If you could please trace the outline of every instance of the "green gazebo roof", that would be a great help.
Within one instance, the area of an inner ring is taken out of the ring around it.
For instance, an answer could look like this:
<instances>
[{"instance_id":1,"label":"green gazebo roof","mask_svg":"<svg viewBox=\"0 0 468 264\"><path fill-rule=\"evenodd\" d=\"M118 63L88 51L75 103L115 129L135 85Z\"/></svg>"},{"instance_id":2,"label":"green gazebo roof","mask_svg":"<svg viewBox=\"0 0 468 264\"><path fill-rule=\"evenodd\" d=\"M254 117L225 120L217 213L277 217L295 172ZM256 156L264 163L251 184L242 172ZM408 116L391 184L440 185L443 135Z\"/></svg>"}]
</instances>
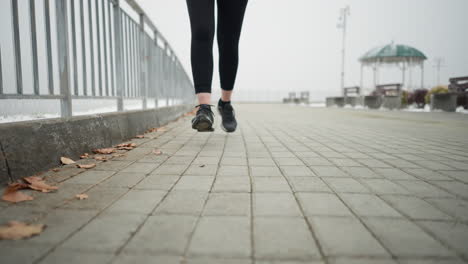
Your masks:
<instances>
[{"instance_id":1,"label":"green gazebo roof","mask_svg":"<svg viewBox=\"0 0 468 264\"><path fill-rule=\"evenodd\" d=\"M415 62L419 61L423 61L428 58L422 52L415 48L405 45L396 45L392 43L382 47L378 47L373 49L369 51L360 58L360 61L364 63L381 62L391 63L394 62L399 62L411 60Z\"/></svg>"}]
</instances>

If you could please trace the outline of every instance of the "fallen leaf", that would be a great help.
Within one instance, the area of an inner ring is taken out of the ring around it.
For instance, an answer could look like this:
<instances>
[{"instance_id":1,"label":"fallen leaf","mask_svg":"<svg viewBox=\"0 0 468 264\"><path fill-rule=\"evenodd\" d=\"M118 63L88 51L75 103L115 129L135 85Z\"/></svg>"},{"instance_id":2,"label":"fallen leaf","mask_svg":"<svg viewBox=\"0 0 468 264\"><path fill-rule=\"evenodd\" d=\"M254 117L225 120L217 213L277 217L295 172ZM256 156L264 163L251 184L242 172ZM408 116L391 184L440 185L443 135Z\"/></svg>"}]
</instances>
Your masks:
<instances>
[{"instance_id":1,"label":"fallen leaf","mask_svg":"<svg viewBox=\"0 0 468 264\"><path fill-rule=\"evenodd\" d=\"M39 191L44 192L49 192L52 190L56 190L59 188L56 186L51 186L45 183L44 179L40 177L36 176L31 176L29 177L25 177L22 179L28 183L29 183L28 188Z\"/></svg>"},{"instance_id":2,"label":"fallen leaf","mask_svg":"<svg viewBox=\"0 0 468 264\"><path fill-rule=\"evenodd\" d=\"M90 197L86 194L77 194L76 197L78 200L84 200L89 198Z\"/></svg>"},{"instance_id":3,"label":"fallen leaf","mask_svg":"<svg viewBox=\"0 0 468 264\"><path fill-rule=\"evenodd\" d=\"M76 166L79 168L90 169L96 167L96 164L92 163L93 164L77 164Z\"/></svg>"},{"instance_id":4,"label":"fallen leaf","mask_svg":"<svg viewBox=\"0 0 468 264\"><path fill-rule=\"evenodd\" d=\"M122 147L132 147L132 148L136 147L136 143L121 143L123 144L119 144L115 147L119 148Z\"/></svg>"},{"instance_id":5,"label":"fallen leaf","mask_svg":"<svg viewBox=\"0 0 468 264\"><path fill-rule=\"evenodd\" d=\"M134 138L138 138L141 139L145 137L144 135L138 135Z\"/></svg>"},{"instance_id":6,"label":"fallen leaf","mask_svg":"<svg viewBox=\"0 0 468 264\"><path fill-rule=\"evenodd\" d=\"M198 166L202 168L206 166L204 165L200 165L201 166Z\"/></svg>"},{"instance_id":7,"label":"fallen leaf","mask_svg":"<svg viewBox=\"0 0 468 264\"><path fill-rule=\"evenodd\" d=\"M116 149L114 148L105 148L101 149L97 149L93 150L94 153L99 154L108 154L115 153L116 151Z\"/></svg>"},{"instance_id":8,"label":"fallen leaf","mask_svg":"<svg viewBox=\"0 0 468 264\"><path fill-rule=\"evenodd\" d=\"M118 153L120 154L113 154L112 157L121 157L126 156L126 154L122 154Z\"/></svg>"},{"instance_id":9,"label":"fallen leaf","mask_svg":"<svg viewBox=\"0 0 468 264\"><path fill-rule=\"evenodd\" d=\"M94 159L100 161L107 161L108 159L108 157L104 156L94 156Z\"/></svg>"},{"instance_id":10,"label":"fallen leaf","mask_svg":"<svg viewBox=\"0 0 468 264\"><path fill-rule=\"evenodd\" d=\"M61 171L57 168L53 168L55 169L52 169L52 171L57 172Z\"/></svg>"},{"instance_id":11,"label":"fallen leaf","mask_svg":"<svg viewBox=\"0 0 468 264\"><path fill-rule=\"evenodd\" d=\"M66 157L61 157L61 159L60 159L62 163L63 164L68 165L73 164L76 162L74 161L73 160Z\"/></svg>"},{"instance_id":12,"label":"fallen leaf","mask_svg":"<svg viewBox=\"0 0 468 264\"><path fill-rule=\"evenodd\" d=\"M156 150L156 149L151 152L156 155L161 155L162 153L162 151L160 150Z\"/></svg>"},{"instance_id":13,"label":"fallen leaf","mask_svg":"<svg viewBox=\"0 0 468 264\"><path fill-rule=\"evenodd\" d=\"M79 157L82 159L85 159L89 158L89 154L87 153L85 153Z\"/></svg>"},{"instance_id":14,"label":"fallen leaf","mask_svg":"<svg viewBox=\"0 0 468 264\"><path fill-rule=\"evenodd\" d=\"M25 201L31 200L35 199L33 197L23 193L18 190L23 189L29 188L30 187L26 184L22 183L13 183L8 186L5 190L2 196L2 200L14 203Z\"/></svg>"},{"instance_id":15,"label":"fallen leaf","mask_svg":"<svg viewBox=\"0 0 468 264\"><path fill-rule=\"evenodd\" d=\"M133 147L119 147L116 149L121 150L132 150L135 148Z\"/></svg>"},{"instance_id":16,"label":"fallen leaf","mask_svg":"<svg viewBox=\"0 0 468 264\"><path fill-rule=\"evenodd\" d=\"M0 239L7 240L17 240L31 237L37 235L38 235L44 230L46 226L43 224L26 224L21 222L15 221L11 221L5 226L0 226Z\"/></svg>"}]
</instances>

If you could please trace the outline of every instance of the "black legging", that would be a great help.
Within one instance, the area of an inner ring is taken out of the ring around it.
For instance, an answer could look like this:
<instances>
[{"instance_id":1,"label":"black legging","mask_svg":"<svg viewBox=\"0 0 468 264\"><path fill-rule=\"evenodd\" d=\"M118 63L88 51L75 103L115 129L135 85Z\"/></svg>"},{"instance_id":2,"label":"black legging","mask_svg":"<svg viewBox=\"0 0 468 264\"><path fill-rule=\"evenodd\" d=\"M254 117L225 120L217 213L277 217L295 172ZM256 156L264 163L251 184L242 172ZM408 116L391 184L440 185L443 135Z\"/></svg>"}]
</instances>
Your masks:
<instances>
[{"instance_id":1,"label":"black legging","mask_svg":"<svg viewBox=\"0 0 468 264\"><path fill-rule=\"evenodd\" d=\"M213 72L213 46L215 26L215 0L187 0L188 9L190 18L192 36L191 49L191 56L192 70L196 93L211 93L212 78ZM229 91L233 90L238 68L238 47L242 26L245 11L248 0L217 0L218 16L217 36L219 49L219 70L220 74L221 88Z\"/></svg>"}]
</instances>

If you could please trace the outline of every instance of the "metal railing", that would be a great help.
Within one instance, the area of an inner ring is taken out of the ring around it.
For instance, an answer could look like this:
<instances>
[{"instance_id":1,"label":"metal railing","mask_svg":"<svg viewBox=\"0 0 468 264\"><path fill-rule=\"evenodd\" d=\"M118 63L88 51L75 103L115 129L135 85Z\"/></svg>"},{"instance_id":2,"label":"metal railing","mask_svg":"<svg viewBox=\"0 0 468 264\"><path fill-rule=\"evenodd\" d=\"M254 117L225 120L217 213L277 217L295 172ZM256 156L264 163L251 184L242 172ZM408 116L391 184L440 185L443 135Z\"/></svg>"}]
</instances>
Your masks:
<instances>
[{"instance_id":1,"label":"metal railing","mask_svg":"<svg viewBox=\"0 0 468 264\"><path fill-rule=\"evenodd\" d=\"M72 99L116 99L118 111L124 111L124 99L137 99L142 100L143 109L147 109L149 100L153 100L156 108L162 98L166 105L194 102L193 84L169 44L143 10L134 0L125 0L128 7L135 14L131 14L123 9L119 0L28 0L28 10L20 10L29 14L29 38L32 70L27 71L32 76L24 76L24 56L24 45L20 29L20 24L18 0L10 0L14 65L2 65L2 49L0 45L0 99L59 99L61 103L61 117L72 117ZM7 92L4 88L3 68L14 66L16 90ZM45 59L40 63L38 59L38 33L45 40L42 44ZM25 78L31 78L33 86L32 93L25 93L23 87ZM39 33L36 15L40 8L42 12L43 30ZM43 73L42 79L47 79L47 88L41 91L39 77ZM134 19L135 15L140 19Z\"/></svg>"}]
</instances>

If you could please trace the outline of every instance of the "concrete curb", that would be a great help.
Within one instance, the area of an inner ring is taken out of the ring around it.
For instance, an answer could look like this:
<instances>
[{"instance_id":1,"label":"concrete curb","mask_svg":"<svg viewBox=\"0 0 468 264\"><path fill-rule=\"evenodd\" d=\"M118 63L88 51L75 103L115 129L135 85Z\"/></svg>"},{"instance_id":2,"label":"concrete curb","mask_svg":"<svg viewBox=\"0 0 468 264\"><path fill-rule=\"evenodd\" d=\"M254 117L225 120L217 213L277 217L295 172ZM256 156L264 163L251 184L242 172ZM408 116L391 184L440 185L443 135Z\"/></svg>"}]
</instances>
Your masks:
<instances>
[{"instance_id":1,"label":"concrete curb","mask_svg":"<svg viewBox=\"0 0 468 264\"><path fill-rule=\"evenodd\" d=\"M83 153L89 152L93 149L107 147L123 142L151 128L165 125L183 114L192 110L195 105L180 105L155 109L120 112L65 118L59 118L0 124L0 184L16 180L60 165L60 157L65 156L76 159Z\"/></svg>"}]
</instances>

